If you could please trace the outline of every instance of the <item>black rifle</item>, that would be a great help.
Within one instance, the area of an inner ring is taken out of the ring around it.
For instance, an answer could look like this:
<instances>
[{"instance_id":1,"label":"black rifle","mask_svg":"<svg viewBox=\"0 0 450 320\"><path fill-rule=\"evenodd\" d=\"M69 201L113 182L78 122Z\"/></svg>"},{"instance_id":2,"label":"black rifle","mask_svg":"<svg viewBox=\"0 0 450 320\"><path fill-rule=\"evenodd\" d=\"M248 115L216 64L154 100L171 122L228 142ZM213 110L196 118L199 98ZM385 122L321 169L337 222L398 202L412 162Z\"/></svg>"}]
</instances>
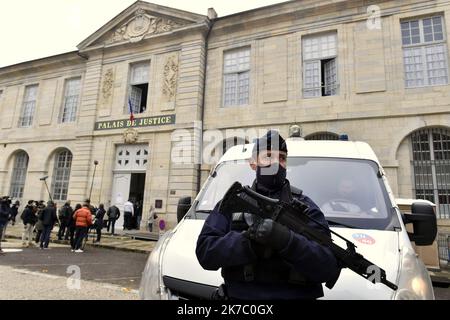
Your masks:
<instances>
[{"instance_id":1,"label":"black rifle","mask_svg":"<svg viewBox=\"0 0 450 320\"><path fill-rule=\"evenodd\" d=\"M366 259L360 254L356 252L356 246L350 241L339 235L309 216L307 213L309 209L308 205L294 198L292 202L288 203L267 197L258 193L247 186L243 187L239 182L235 182L223 198L220 210L225 210L222 212L247 212L258 216L264 219L271 219L285 226L294 232L303 235L308 239L316 242L331 249L342 268L348 268L373 283L381 283L387 286L393 290L398 290L397 286L386 279L386 271ZM347 246L346 250L335 244L328 232L329 232L344 240ZM307 223L312 221L326 231L327 233L322 232ZM326 284L330 289L335 285L334 284Z\"/></svg>"}]
</instances>

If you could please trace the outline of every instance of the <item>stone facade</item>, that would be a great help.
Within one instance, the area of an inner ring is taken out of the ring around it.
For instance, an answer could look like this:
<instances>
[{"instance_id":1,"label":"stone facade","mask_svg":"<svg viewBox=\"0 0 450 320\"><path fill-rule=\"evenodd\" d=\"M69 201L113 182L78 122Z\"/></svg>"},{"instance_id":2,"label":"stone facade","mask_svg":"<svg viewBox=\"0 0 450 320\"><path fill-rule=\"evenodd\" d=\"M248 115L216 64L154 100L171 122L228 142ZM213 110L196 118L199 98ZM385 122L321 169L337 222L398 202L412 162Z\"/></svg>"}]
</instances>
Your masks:
<instances>
[{"instance_id":1,"label":"stone facade","mask_svg":"<svg viewBox=\"0 0 450 320\"><path fill-rule=\"evenodd\" d=\"M368 8L357 1L294 1L221 19L215 22L208 46L208 65L204 124L206 129L219 129L224 132L231 128L277 128L287 136L292 123L301 125L304 137L319 132L345 133L353 140L368 142L372 146L385 169L394 193L400 198L414 198L410 134L418 129L440 127L450 130L450 85L415 88L405 88L403 53L400 23L405 19L442 14L445 21L445 34L450 34L450 7L446 1L411 1L382 1L376 3L380 11L380 28L368 28ZM337 32L339 95L306 99L303 95L302 37L326 32ZM249 105L223 107L223 70L224 53L234 48L251 47L250 100ZM442 220L438 223L450 231L448 220ZM450 48L447 40L447 53Z\"/></svg>"},{"instance_id":2,"label":"stone facade","mask_svg":"<svg viewBox=\"0 0 450 320\"><path fill-rule=\"evenodd\" d=\"M169 226L176 224L175 214L178 198L182 196L196 196L198 166L171 164L171 133L178 129L193 131L195 122L200 121L203 93L205 54L205 37L209 24L207 17L142 2L138 1L78 46L79 51L29 62L0 69L0 109L2 116L0 136L3 151L0 157L0 194L9 194L15 155L20 151L25 151L29 157L26 181L22 199L48 199L47 190L40 178L48 174L49 188L52 183L55 154L60 150L68 150L73 154L68 194L67 198L76 204L89 197L92 184L91 200L96 204L100 202L107 204L111 197L116 154L116 147L127 143L124 139L124 129L94 131L95 122L129 119L128 104L130 65L144 61L149 62L148 96L147 107L143 113L135 114L136 119L158 116L176 115L176 123L171 125L136 128L137 135L133 143L148 146L149 152L144 198L144 223L150 204L161 198L163 205L158 211L163 217L166 212ZM81 78L81 88L75 122L61 123L65 80L75 77ZM18 124L21 113L25 86L38 84L38 96L32 127L20 128ZM199 142L190 141L193 151L199 147ZM96 168L93 163L95 159L100 163ZM65 201L57 201L60 205Z\"/></svg>"},{"instance_id":3,"label":"stone facade","mask_svg":"<svg viewBox=\"0 0 450 320\"><path fill-rule=\"evenodd\" d=\"M368 3L360 1L298 0L220 18L199 15L138 1L80 44L77 51L0 69L0 100L2 152L0 158L0 194L9 193L14 155L22 149L30 156L23 199L46 198L46 188L38 178L48 174L51 182L55 151L69 149L73 155L68 198L77 203L88 196L94 170L93 161L99 160L93 184L92 200L107 203L111 198L116 147L124 144L123 129L95 131L95 122L120 120L128 117L127 101L129 92L130 66L138 62L149 62L149 80L147 110L135 118L176 115L176 123L171 125L136 128L138 134L135 143L148 145L150 153L144 202L144 212L158 199L163 200L163 207L157 211L166 215L170 225L174 226L177 200L183 196L195 196L201 182L205 180L212 166L194 164L176 164L171 161L174 144L171 139L174 132L185 132L192 159L200 152L202 130L249 128L277 128L286 136L292 124L301 124L304 136L319 132L347 133L351 140L366 141L373 147L387 173L392 189L398 197L413 198L413 176L411 167L410 134L419 129L439 126L450 130L450 85L405 88L403 53L400 23L404 19L441 14L443 18L446 35L450 34L450 5L445 1L377 1L380 17L372 21ZM326 32L335 32L337 36L337 70L339 87L337 95L306 99L303 92L302 38ZM249 104L223 108L224 56L227 51L243 47L250 47L250 78ZM76 123L60 123L65 80L80 76L82 85ZM31 128L18 128L25 86L38 83L39 89L34 121ZM450 43L446 41L447 57Z\"/></svg>"}]
</instances>

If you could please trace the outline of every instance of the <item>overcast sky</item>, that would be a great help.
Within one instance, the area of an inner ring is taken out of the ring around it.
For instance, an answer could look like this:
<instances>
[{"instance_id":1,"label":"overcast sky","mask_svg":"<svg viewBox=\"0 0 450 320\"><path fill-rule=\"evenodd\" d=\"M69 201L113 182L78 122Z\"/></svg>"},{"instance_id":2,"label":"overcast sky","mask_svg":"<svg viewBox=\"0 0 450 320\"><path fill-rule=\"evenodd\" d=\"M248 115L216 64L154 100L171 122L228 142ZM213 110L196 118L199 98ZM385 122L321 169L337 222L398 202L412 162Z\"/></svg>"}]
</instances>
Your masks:
<instances>
[{"instance_id":1,"label":"overcast sky","mask_svg":"<svg viewBox=\"0 0 450 320\"><path fill-rule=\"evenodd\" d=\"M96 31L122 11L135 2L135 0L0 0L0 28L1 32L0 59L0 67L76 50L77 45ZM208 8L213 7L217 12L219 17L276 3L284 2L287 0L154 0L149 2L205 15Z\"/></svg>"}]
</instances>

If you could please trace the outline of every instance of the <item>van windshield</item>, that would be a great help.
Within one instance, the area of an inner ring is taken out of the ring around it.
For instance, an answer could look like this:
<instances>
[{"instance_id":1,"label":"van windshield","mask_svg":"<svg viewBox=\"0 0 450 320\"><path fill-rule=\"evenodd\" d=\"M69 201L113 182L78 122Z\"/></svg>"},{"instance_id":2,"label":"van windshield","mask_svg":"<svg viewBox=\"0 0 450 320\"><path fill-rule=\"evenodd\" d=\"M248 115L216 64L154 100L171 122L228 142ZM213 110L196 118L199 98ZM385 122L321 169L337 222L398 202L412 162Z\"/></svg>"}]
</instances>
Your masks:
<instances>
[{"instance_id":1,"label":"van windshield","mask_svg":"<svg viewBox=\"0 0 450 320\"><path fill-rule=\"evenodd\" d=\"M287 177L291 185L303 190L303 194L312 199L321 209L331 226L340 224L357 228L383 230L390 229L396 217L392 212L389 198L382 179L378 175L378 165L374 162L368 160L324 158L288 157ZM197 212L207 212L213 210L215 206L222 198L230 186L237 180L244 185L252 185L255 178L255 173L250 167L247 161L231 161L223 163L217 167L215 176L210 178L198 199Z\"/></svg>"}]
</instances>

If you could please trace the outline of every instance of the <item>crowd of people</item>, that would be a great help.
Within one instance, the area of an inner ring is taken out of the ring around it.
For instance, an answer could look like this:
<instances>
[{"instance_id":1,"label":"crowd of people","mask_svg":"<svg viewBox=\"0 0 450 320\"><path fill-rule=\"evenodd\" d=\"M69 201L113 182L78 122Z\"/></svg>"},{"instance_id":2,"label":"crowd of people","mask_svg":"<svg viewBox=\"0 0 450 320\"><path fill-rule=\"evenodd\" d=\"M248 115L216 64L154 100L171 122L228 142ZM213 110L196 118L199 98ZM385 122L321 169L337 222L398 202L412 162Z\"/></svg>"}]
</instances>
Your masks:
<instances>
[{"instance_id":1,"label":"crowd of people","mask_svg":"<svg viewBox=\"0 0 450 320\"><path fill-rule=\"evenodd\" d=\"M83 253L82 246L83 240L87 235L89 229L94 229L97 234L95 242L101 242L102 229L106 226L104 222L106 212L102 203L97 209L87 200L82 204L77 204L73 209L69 200L58 210L56 204L50 200L49 202L29 200L20 217L24 225L24 229L22 235L22 242L24 247L33 247L38 246L43 250L48 249L51 233L56 224L60 226L57 234L58 240L65 240L69 241L72 252ZM10 197L2 197L0 201L0 237L4 237L8 223L15 225L20 203L17 200L12 206ZM108 209L108 224L113 226L113 234L115 221L120 217L120 211L115 205ZM3 252L0 244L0 253Z\"/></svg>"},{"instance_id":2,"label":"crowd of people","mask_svg":"<svg viewBox=\"0 0 450 320\"><path fill-rule=\"evenodd\" d=\"M87 237L89 230L95 230L96 236L94 243L101 241L102 233L102 229L106 228L114 237L116 221L120 218L121 212L117 206L111 205L106 211L103 204L99 204L98 208L93 206L88 199L82 204L77 204L72 208L70 199L58 210L56 203L52 201L42 201L29 200L23 210L20 216L24 226L22 237L22 243L24 247L38 247L43 250L49 249L48 248L52 231L57 224L59 228L57 235L58 240L65 240L69 242L72 252L80 253L83 252L82 246L83 240ZM15 225L19 210L20 202L16 201L13 203L10 197L0 197L0 239L4 240L5 235L8 224ZM123 230L140 230L142 215L142 201L134 201L130 198L124 205L124 219ZM151 205L147 227L148 231L152 232L153 228L153 223L157 216L153 207ZM0 240L0 253L3 253Z\"/></svg>"}]
</instances>

